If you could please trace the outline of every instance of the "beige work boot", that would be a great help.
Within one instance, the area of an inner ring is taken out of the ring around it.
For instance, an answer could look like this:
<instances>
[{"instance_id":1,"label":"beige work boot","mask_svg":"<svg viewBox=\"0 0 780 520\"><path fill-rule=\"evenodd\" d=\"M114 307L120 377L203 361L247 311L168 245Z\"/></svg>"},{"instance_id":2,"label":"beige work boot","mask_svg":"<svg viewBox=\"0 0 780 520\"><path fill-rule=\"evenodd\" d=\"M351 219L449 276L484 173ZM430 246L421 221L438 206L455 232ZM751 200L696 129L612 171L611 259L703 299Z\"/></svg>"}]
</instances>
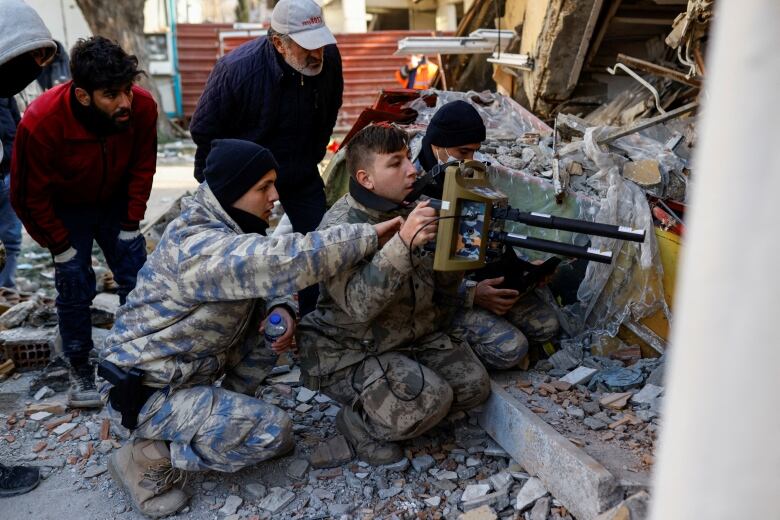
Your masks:
<instances>
[{"instance_id":1,"label":"beige work boot","mask_svg":"<svg viewBox=\"0 0 780 520\"><path fill-rule=\"evenodd\" d=\"M336 426L352 446L360 459L372 465L377 466L398 462L404 455L400 446L396 443L377 440L372 437L366 429L364 422L358 413L350 405L341 408L336 418Z\"/></svg>"},{"instance_id":2,"label":"beige work boot","mask_svg":"<svg viewBox=\"0 0 780 520\"><path fill-rule=\"evenodd\" d=\"M190 498L183 490L175 486L184 480L184 472L172 467L169 450L164 442L145 439L134 439L126 444L109 458L108 468L112 478L126 490L137 510L153 519L173 514L185 506Z\"/></svg>"}]
</instances>

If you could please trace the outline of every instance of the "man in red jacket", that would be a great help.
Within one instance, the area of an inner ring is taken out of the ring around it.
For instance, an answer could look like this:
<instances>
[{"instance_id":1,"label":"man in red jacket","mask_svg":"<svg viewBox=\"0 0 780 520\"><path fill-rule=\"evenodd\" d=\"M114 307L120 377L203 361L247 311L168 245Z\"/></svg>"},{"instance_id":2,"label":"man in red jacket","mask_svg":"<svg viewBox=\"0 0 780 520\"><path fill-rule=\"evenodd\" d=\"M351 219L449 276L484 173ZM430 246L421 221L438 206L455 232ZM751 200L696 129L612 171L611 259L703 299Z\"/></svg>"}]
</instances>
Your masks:
<instances>
[{"instance_id":1,"label":"man in red jacket","mask_svg":"<svg viewBox=\"0 0 780 520\"><path fill-rule=\"evenodd\" d=\"M92 241L97 241L116 280L121 305L135 284L136 275L146 259L145 241L139 230L139 222L143 219L156 165L156 104L148 92L133 84L141 73L136 57L125 53L116 43L100 36L78 41L71 52L70 62L73 80L51 89L36 100L25 113L19 126L14 149L11 183L12 205L31 236L52 253L55 265L56 304L64 353L69 361L73 386L69 394L69 405L83 407L100 406L101 401L95 387L94 368L88 360L92 349L90 305L96 293L95 276L91 266Z\"/></svg>"}]
</instances>

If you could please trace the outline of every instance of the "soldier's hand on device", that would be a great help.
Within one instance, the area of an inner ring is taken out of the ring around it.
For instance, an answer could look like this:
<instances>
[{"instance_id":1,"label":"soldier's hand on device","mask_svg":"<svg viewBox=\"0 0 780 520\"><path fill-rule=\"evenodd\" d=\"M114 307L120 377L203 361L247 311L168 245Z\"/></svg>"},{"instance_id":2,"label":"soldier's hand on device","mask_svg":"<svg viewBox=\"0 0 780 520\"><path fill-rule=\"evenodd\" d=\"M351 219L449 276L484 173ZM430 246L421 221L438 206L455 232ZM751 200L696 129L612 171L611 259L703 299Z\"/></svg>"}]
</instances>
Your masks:
<instances>
[{"instance_id":1,"label":"soldier's hand on device","mask_svg":"<svg viewBox=\"0 0 780 520\"><path fill-rule=\"evenodd\" d=\"M479 306L499 316L504 315L516 303L519 298L518 291L511 289L504 289L495 287L504 281L503 277L488 279L481 281L477 284L474 296L474 304Z\"/></svg>"},{"instance_id":2,"label":"soldier's hand on device","mask_svg":"<svg viewBox=\"0 0 780 520\"><path fill-rule=\"evenodd\" d=\"M401 227L399 234L404 243L409 247L415 248L419 247L436 238L437 228L438 230L437 212L434 208L430 207L428 201L424 201L417 205L414 210L410 213Z\"/></svg>"},{"instance_id":3,"label":"soldier's hand on device","mask_svg":"<svg viewBox=\"0 0 780 520\"><path fill-rule=\"evenodd\" d=\"M293 341L296 324L294 319L288 311L288 310L281 306L273 307L273 312L277 313L285 320L287 327L286 332L275 341L271 346L272 350L277 354L280 354L289 350L293 347ZM262 332L266 326L266 322L264 321L260 332Z\"/></svg>"},{"instance_id":4,"label":"soldier's hand on device","mask_svg":"<svg viewBox=\"0 0 780 520\"><path fill-rule=\"evenodd\" d=\"M395 235L401 227L403 223L403 218L399 216L387 221L373 225L378 235L379 247L381 247Z\"/></svg>"}]
</instances>

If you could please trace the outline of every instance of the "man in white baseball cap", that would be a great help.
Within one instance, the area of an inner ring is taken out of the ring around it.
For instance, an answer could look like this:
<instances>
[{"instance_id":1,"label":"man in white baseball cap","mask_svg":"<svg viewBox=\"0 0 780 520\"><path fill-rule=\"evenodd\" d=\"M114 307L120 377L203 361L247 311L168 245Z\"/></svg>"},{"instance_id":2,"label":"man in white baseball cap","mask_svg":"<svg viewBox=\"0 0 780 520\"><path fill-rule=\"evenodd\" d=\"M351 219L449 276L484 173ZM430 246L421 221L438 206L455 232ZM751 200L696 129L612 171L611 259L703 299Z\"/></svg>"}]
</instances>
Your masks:
<instances>
[{"instance_id":1,"label":"man in white baseball cap","mask_svg":"<svg viewBox=\"0 0 780 520\"><path fill-rule=\"evenodd\" d=\"M202 182L206 156L214 139L234 138L252 141L271 150L279 165L276 184L279 198L295 232L306 233L316 229L326 210L324 187L317 165L323 159L342 102L343 84L341 59L334 36L325 24L321 8L314 0L281 0L273 10L270 28L267 35L242 45L219 60L212 71L192 118L190 130L197 147L195 158L195 177ZM299 292L299 307L302 314L312 311L317 301L318 290L315 286Z\"/></svg>"},{"instance_id":2,"label":"man in white baseball cap","mask_svg":"<svg viewBox=\"0 0 780 520\"><path fill-rule=\"evenodd\" d=\"M272 29L278 33L289 36L300 46L308 50L317 50L327 45L336 43L336 39L331 32L325 25L322 15L322 10L318 4L312 0L281 0L273 10L271 24Z\"/></svg>"}]
</instances>

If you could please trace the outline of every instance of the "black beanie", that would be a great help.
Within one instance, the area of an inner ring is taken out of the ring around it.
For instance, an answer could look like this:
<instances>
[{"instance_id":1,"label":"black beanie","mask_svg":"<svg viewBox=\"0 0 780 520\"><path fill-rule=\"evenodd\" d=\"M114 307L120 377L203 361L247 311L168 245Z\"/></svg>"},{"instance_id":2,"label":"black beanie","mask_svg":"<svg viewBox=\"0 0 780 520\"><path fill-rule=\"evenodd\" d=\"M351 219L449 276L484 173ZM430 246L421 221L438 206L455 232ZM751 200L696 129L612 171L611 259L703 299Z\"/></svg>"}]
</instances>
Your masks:
<instances>
[{"instance_id":1,"label":"black beanie","mask_svg":"<svg viewBox=\"0 0 780 520\"><path fill-rule=\"evenodd\" d=\"M269 150L253 142L235 139L219 139L213 141L210 152L207 157L204 172L206 182L222 206L226 209L230 206L272 169L277 170L278 166L273 156Z\"/></svg>"},{"instance_id":2,"label":"black beanie","mask_svg":"<svg viewBox=\"0 0 780 520\"><path fill-rule=\"evenodd\" d=\"M426 141L433 145L441 147L452 147L475 143L480 143L486 139L486 129L481 117L475 108L467 102L460 100L456 100L442 106L433 116L426 131Z\"/></svg>"}]
</instances>

